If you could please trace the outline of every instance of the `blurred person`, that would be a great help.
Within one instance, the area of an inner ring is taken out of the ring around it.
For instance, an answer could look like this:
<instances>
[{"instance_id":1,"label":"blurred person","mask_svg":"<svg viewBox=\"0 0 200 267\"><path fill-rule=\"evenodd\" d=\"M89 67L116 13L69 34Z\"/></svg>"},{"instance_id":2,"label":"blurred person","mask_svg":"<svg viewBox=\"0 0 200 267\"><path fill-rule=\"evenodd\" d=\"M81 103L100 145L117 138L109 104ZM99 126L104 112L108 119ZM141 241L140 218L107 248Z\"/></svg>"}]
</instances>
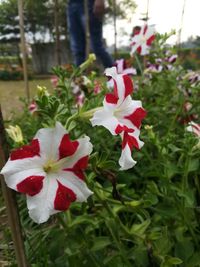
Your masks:
<instances>
[{"instance_id":1,"label":"blurred person","mask_svg":"<svg viewBox=\"0 0 200 267\"><path fill-rule=\"evenodd\" d=\"M85 23L84 4L84 0L69 0L68 9L68 17L70 37L71 46L72 52L74 56L75 64L78 66L84 62L86 58L86 51ZM103 64L105 68L113 66L113 61L111 57L104 47L102 35L103 25L103 16L105 12L105 5L104 0L88 0L89 25L90 33L90 37L91 47L93 51Z\"/></svg>"}]
</instances>

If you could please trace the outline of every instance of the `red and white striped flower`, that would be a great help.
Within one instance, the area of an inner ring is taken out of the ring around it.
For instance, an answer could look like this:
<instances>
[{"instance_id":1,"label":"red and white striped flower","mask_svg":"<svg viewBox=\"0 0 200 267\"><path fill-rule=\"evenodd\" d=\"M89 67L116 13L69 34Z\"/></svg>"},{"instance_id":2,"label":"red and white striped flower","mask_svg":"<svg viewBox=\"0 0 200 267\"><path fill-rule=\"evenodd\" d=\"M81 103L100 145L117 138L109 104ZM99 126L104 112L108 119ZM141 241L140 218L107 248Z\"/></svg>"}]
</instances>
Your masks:
<instances>
[{"instance_id":1,"label":"red and white striped flower","mask_svg":"<svg viewBox=\"0 0 200 267\"><path fill-rule=\"evenodd\" d=\"M91 122L93 126L101 125L108 129L112 135L120 135L122 139L122 151L121 156L119 160L119 165L121 166L120 170L126 170L133 167L137 163L132 159L131 152L134 147L139 149L143 146L143 142L139 140L140 128L142 119L146 116L146 112L142 107L141 101L132 100L131 95L133 91L133 84L131 79L128 75L124 74L118 74L116 68L117 67L114 67L106 69L105 74L111 77L114 81L114 94L108 93L105 97L103 103L103 107L95 112Z\"/></svg>"},{"instance_id":2,"label":"red and white striped flower","mask_svg":"<svg viewBox=\"0 0 200 267\"><path fill-rule=\"evenodd\" d=\"M152 43L155 38L155 30L154 26L150 26L146 24L145 24L141 27L140 31L137 31L134 35L131 42L131 47L132 47L131 51L131 55L132 55L137 51L140 55L144 55L149 54L149 50Z\"/></svg>"},{"instance_id":3,"label":"red and white striped flower","mask_svg":"<svg viewBox=\"0 0 200 267\"><path fill-rule=\"evenodd\" d=\"M30 113L33 114L38 110L36 102L33 100L32 102L28 107Z\"/></svg>"},{"instance_id":4,"label":"red and white striped flower","mask_svg":"<svg viewBox=\"0 0 200 267\"><path fill-rule=\"evenodd\" d=\"M132 67L130 68L126 68L126 63L124 59L118 59L120 60L116 60L115 64L117 71L118 74L136 75L137 73L136 69ZM111 89L113 89L114 85L114 81L111 77L107 83L107 87Z\"/></svg>"},{"instance_id":5,"label":"red and white striped flower","mask_svg":"<svg viewBox=\"0 0 200 267\"><path fill-rule=\"evenodd\" d=\"M136 75L137 73L136 69L132 67L127 68L126 65L126 61L123 59L120 59L116 60L116 66L118 74L123 74L132 75Z\"/></svg>"},{"instance_id":6,"label":"red and white striped flower","mask_svg":"<svg viewBox=\"0 0 200 267\"><path fill-rule=\"evenodd\" d=\"M198 124L192 121L191 120L188 124L187 129L186 127L187 131L194 133L199 139L200 141L200 124Z\"/></svg>"},{"instance_id":7,"label":"red and white striped flower","mask_svg":"<svg viewBox=\"0 0 200 267\"><path fill-rule=\"evenodd\" d=\"M72 202L76 201L81 202L85 201L92 193L87 187L84 181L84 175L83 170L87 167L88 157L92 150L92 145L87 136L75 141L71 141L68 134L63 126L57 122L55 128L44 128L39 130L36 134L30 145L26 145L12 152L8 161L1 171L5 178L6 183L10 188L22 193L26 194L29 213L30 217L37 223L42 223L48 220L49 216L61 211L67 210Z\"/></svg>"}]
</instances>

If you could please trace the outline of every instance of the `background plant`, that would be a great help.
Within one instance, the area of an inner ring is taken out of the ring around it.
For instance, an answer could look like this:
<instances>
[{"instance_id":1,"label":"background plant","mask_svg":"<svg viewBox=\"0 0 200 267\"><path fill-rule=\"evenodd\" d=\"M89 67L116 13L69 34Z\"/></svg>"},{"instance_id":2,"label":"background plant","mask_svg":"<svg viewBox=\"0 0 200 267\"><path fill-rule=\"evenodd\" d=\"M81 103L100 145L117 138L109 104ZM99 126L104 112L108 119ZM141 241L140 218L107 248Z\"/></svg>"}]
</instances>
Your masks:
<instances>
[{"instance_id":1,"label":"background plant","mask_svg":"<svg viewBox=\"0 0 200 267\"><path fill-rule=\"evenodd\" d=\"M89 199L87 204L81 204L73 203L68 211L53 217L49 222L39 226L33 223L28 217L23 196L18 196L22 224L25 237L26 252L31 266L74 266L126 266L135 266L139 267L154 266L171 267L169 266L195 267L200 266L199 203L200 196L199 171L199 150L194 148L197 141L193 135L185 131L187 122L193 114L199 115L199 84L192 85L186 76L186 71L181 68L177 61L173 70L164 69L160 72L149 75L142 75L134 79L138 84L139 90L133 94L134 99L141 99L148 114L144 122L145 126L141 132L145 145L142 150L134 153L134 157L138 163L134 168L125 172L119 172L116 164L120 153L120 139L113 138L103 127L92 128L85 115L90 110L101 105L104 94L107 90L105 79L96 77L95 73L88 73L91 84L85 87L85 104L77 109L71 86L73 78L82 76L81 69L74 69L72 73L67 69L58 67L53 71L59 78L58 84L52 95L43 87L38 89L38 93L34 100L37 106L37 110L32 116L29 112L27 105L22 116L14 120L12 124L18 124L23 130L24 142L28 143L39 128L50 126L57 120L66 126L73 140L84 134L89 135L94 146L94 150L87 173L87 179L88 187L94 192L94 196ZM149 59L158 57L165 58L164 50L156 43ZM100 81L102 89L101 93L96 96L92 90L96 79ZM183 105L189 101L192 106L190 110L185 110ZM12 147L17 146L9 140Z\"/></svg>"}]
</instances>

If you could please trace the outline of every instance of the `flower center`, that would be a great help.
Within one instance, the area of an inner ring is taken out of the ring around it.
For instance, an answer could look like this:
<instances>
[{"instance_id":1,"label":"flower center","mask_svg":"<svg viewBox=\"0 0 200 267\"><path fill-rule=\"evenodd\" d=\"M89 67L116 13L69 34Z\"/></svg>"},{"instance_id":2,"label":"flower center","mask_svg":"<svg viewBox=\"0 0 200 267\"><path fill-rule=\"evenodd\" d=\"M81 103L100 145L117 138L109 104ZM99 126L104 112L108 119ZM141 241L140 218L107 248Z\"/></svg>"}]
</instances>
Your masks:
<instances>
[{"instance_id":1,"label":"flower center","mask_svg":"<svg viewBox=\"0 0 200 267\"><path fill-rule=\"evenodd\" d=\"M146 37L143 35L141 38L141 42L144 43L146 43Z\"/></svg>"},{"instance_id":2,"label":"flower center","mask_svg":"<svg viewBox=\"0 0 200 267\"><path fill-rule=\"evenodd\" d=\"M43 167L43 168L46 173L57 172L60 168L60 166L59 161L56 162L52 160L48 160Z\"/></svg>"},{"instance_id":3,"label":"flower center","mask_svg":"<svg viewBox=\"0 0 200 267\"><path fill-rule=\"evenodd\" d=\"M51 160L49 160L44 164L43 169L46 173L54 173L60 171L58 170L62 170L63 166L65 165L68 160L68 158L65 158L61 159L56 161L56 160L49 159Z\"/></svg>"}]
</instances>

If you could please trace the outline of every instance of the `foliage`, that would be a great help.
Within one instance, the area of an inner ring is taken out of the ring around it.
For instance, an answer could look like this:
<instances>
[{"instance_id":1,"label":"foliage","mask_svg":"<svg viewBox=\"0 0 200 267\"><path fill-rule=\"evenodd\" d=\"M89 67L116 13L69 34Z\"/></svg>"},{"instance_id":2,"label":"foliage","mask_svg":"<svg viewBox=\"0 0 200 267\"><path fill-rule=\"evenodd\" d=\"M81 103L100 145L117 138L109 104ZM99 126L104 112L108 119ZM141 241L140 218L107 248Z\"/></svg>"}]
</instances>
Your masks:
<instances>
[{"instance_id":1,"label":"foliage","mask_svg":"<svg viewBox=\"0 0 200 267\"><path fill-rule=\"evenodd\" d=\"M49 0L26 0L24 7L25 32L29 33L30 41L34 42L34 43L45 39L45 35L48 34L50 41L54 39L55 28L54 23L54 6L49 4ZM19 41L19 20L18 13L17 0L5 0L0 3L0 13L1 15L0 20L0 24L1 42L14 41ZM59 23L62 33L66 33L66 12L65 14L66 0L59 0Z\"/></svg>"},{"instance_id":2,"label":"foliage","mask_svg":"<svg viewBox=\"0 0 200 267\"><path fill-rule=\"evenodd\" d=\"M73 203L68 211L55 216L47 223L39 226L30 221L27 215L24 198L19 196L21 220L26 238L25 245L29 261L33 267L47 266L70 267L89 266L109 267L114 266L159 267L170 267L174 266L189 267L200 267L200 237L199 210L200 188L199 176L200 170L199 158L200 150L194 148L197 142L196 138L190 133L186 132L184 123L188 121L193 114L200 114L199 97L200 84L191 85L186 76L186 72L177 62L172 70L164 69L160 72L142 72L141 76L135 78L139 86L139 90L134 93L134 99L141 99L144 107L149 113L145 121L146 127L141 131L145 146L133 156L138 162L134 168L125 172L119 172L116 163L120 153L119 140L113 137L103 128L92 129L87 117L89 111L102 104L104 93L108 90L103 78L99 79L102 89L101 94L95 95L93 91L94 81L99 78L92 71L88 76L91 81L90 85L82 87L86 96L85 104L77 110L71 86L75 76L81 78L81 69L73 69L57 67L53 71L59 78L58 84L53 94L48 94L45 88L39 90L35 99L37 110L32 116L26 107L22 116L16 119L12 123L20 125L24 135L24 142L28 143L39 128L55 124L55 120L61 121L65 125L73 139L85 134L89 135L94 146L94 152L91 157L87 177L87 185L94 193L87 203L81 204ZM149 59L151 61L160 58L164 59L166 55L164 50L159 46L163 41L160 37L156 42ZM184 105L188 101L193 107L189 110L185 110Z\"/></svg>"}]
</instances>

